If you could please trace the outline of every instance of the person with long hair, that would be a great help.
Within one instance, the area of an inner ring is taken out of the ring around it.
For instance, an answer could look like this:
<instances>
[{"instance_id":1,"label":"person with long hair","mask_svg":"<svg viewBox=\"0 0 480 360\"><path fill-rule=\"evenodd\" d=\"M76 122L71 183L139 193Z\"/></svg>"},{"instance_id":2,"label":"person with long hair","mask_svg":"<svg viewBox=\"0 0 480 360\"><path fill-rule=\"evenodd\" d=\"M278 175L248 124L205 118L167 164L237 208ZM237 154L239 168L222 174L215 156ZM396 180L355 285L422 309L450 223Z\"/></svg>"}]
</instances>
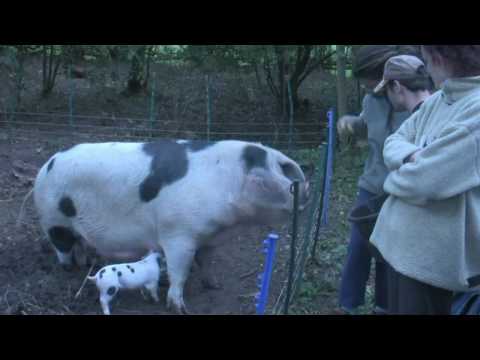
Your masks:
<instances>
[{"instance_id":1,"label":"person with long hair","mask_svg":"<svg viewBox=\"0 0 480 360\"><path fill-rule=\"evenodd\" d=\"M384 190L389 196L383 205L370 240L386 262L388 271L388 311L392 314L450 314L454 293L472 291L480 288L480 45L423 45L421 49L427 70L439 90L426 100L422 106L392 135L386 140L383 155L389 173L384 184Z\"/></svg>"}]
</instances>

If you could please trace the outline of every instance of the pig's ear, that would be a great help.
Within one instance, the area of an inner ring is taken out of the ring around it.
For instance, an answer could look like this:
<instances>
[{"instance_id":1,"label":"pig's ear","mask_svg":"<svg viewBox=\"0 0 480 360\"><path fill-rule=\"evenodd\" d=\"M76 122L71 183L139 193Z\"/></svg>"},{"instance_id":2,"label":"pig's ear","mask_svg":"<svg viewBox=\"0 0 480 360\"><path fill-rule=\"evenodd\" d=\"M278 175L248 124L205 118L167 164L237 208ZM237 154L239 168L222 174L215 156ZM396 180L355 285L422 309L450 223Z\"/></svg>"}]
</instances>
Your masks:
<instances>
[{"instance_id":1,"label":"pig's ear","mask_svg":"<svg viewBox=\"0 0 480 360\"><path fill-rule=\"evenodd\" d=\"M285 204L287 201L287 193L288 189L283 189L279 183L272 176L265 172L252 172L246 176L246 180L244 188L245 195L254 202L259 202L263 204Z\"/></svg>"}]
</instances>

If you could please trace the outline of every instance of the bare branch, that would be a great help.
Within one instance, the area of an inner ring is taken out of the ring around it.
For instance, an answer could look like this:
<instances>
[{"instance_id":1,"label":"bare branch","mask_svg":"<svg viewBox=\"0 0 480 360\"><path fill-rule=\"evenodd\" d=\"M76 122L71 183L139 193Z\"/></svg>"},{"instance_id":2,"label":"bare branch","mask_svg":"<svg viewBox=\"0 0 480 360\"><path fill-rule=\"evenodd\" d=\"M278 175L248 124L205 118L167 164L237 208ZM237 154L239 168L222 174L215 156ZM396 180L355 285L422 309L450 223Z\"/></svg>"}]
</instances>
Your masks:
<instances>
[{"instance_id":1,"label":"bare branch","mask_svg":"<svg viewBox=\"0 0 480 360\"><path fill-rule=\"evenodd\" d=\"M310 60L312 50L312 46L311 45L307 45L305 46L299 47L297 59L297 62L294 73L291 78L296 84L296 80L300 78L302 73L304 73L308 63Z\"/></svg>"},{"instance_id":2,"label":"bare branch","mask_svg":"<svg viewBox=\"0 0 480 360\"><path fill-rule=\"evenodd\" d=\"M271 64L269 60L268 53L266 52L263 65L266 76L266 81L273 95L277 98L280 96L279 91L275 85L272 74L271 69Z\"/></svg>"},{"instance_id":3,"label":"bare branch","mask_svg":"<svg viewBox=\"0 0 480 360\"><path fill-rule=\"evenodd\" d=\"M319 67L324 65L326 61L334 55L335 55L335 52L331 52L322 57L307 68L304 73L300 76L298 83L300 84L304 81L306 77L308 77L311 73L313 71Z\"/></svg>"}]
</instances>

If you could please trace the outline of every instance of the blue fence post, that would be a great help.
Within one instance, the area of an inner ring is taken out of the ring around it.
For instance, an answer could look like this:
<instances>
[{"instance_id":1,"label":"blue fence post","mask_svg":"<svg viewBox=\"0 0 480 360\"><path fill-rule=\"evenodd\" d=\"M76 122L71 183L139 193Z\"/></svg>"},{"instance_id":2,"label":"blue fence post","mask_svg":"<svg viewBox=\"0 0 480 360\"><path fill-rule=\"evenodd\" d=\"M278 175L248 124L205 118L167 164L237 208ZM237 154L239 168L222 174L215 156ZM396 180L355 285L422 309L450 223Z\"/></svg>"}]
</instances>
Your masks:
<instances>
[{"instance_id":1,"label":"blue fence post","mask_svg":"<svg viewBox=\"0 0 480 360\"><path fill-rule=\"evenodd\" d=\"M336 136L335 127L335 110L331 109L327 114L328 119L329 133L327 156L327 161L325 181L324 191L325 195L323 198L323 205L322 220L321 225L325 227L328 223L329 200L329 196L331 189L331 182L333 174L333 167L335 143Z\"/></svg>"},{"instance_id":2,"label":"blue fence post","mask_svg":"<svg viewBox=\"0 0 480 360\"><path fill-rule=\"evenodd\" d=\"M263 273L259 275L258 280L258 284L260 291L256 297L256 311L257 315L264 315L266 306L268 301L269 289L270 284L273 271L274 262L275 260L276 246L279 236L275 234L270 234L264 242L264 252L266 255L266 259Z\"/></svg>"}]
</instances>

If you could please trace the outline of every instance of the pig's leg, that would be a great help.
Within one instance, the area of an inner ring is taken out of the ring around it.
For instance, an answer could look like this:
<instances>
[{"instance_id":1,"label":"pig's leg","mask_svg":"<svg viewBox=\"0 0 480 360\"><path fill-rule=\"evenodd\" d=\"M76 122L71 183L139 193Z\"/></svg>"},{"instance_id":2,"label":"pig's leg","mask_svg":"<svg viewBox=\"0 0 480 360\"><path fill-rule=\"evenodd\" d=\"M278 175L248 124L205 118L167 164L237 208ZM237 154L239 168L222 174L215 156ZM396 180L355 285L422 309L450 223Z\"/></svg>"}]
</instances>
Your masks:
<instances>
[{"instance_id":1,"label":"pig's leg","mask_svg":"<svg viewBox=\"0 0 480 360\"><path fill-rule=\"evenodd\" d=\"M156 282L153 282L146 284L145 287L149 292L154 300L158 303L159 302L158 291L158 283Z\"/></svg>"},{"instance_id":2,"label":"pig's leg","mask_svg":"<svg viewBox=\"0 0 480 360\"><path fill-rule=\"evenodd\" d=\"M110 313L109 304L110 300L105 298L100 298L100 302L102 307L103 314L106 315L110 315Z\"/></svg>"},{"instance_id":3,"label":"pig's leg","mask_svg":"<svg viewBox=\"0 0 480 360\"><path fill-rule=\"evenodd\" d=\"M212 290L218 290L222 288L222 287L217 280L213 272L213 267L212 263L215 251L215 247L203 247L198 249L195 256L195 260L199 266L200 274L201 281L204 288Z\"/></svg>"},{"instance_id":4,"label":"pig's leg","mask_svg":"<svg viewBox=\"0 0 480 360\"><path fill-rule=\"evenodd\" d=\"M174 308L175 311L180 314L188 314L183 297L183 292L186 280L187 280L195 253L195 249L191 239L177 238L171 238L165 246L163 247L165 254L170 285L167 296L167 304L168 308Z\"/></svg>"},{"instance_id":5,"label":"pig's leg","mask_svg":"<svg viewBox=\"0 0 480 360\"><path fill-rule=\"evenodd\" d=\"M110 315L110 313L109 304L114 297L118 291L118 288L117 288L113 286L105 290L103 288L100 295L100 301L101 305L104 315Z\"/></svg>"}]
</instances>

